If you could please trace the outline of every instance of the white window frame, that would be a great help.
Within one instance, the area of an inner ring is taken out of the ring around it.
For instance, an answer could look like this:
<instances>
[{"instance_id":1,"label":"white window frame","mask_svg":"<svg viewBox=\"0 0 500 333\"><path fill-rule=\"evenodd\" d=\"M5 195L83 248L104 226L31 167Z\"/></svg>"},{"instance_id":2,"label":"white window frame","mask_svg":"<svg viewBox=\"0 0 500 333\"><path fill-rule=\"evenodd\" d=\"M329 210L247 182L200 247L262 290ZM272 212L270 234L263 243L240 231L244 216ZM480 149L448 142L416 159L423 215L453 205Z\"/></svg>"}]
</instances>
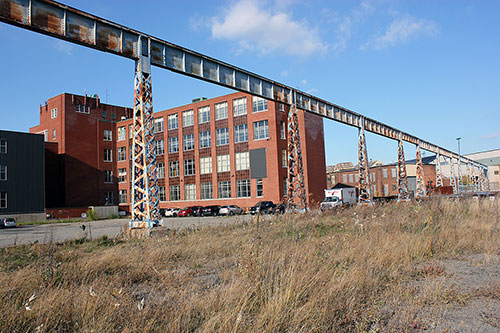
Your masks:
<instances>
[{"instance_id":1,"label":"white window frame","mask_svg":"<svg viewBox=\"0 0 500 333\"><path fill-rule=\"evenodd\" d=\"M182 115L183 121L183 127L187 127L195 125L194 124L194 110L186 110L188 111L183 111Z\"/></svg>"},{"instance_id":2,"label":"white window frame","mask_svg":"<svg viewBox=\"0 0 500 333\"><path fill-rule=\"evenodd\" d=\"M179 141L177 136L173 136L168 138L168 146L169 154L174 153L178 153L179 151Z\"/></svg>"},{"instance_id":3,"label":"white window frame","mask_svg":"<svg viewBox=\"0 0 500 333\"><path fill-rule=\"evenodd\" d=\"M194 139L194 134L185 134L183 137L183 151L189 151L194 150L195 146Z\"/></svg>"},{"instance_id":4,"label":"white window frame","mask_svg":"<svg viewBox=\"0 0 500 333\"><path fill-rule=\"evenodd\" d=\"M388 178L388 174L387 169L382 169L383 177L384 178Z\"/></svg>"},{"instance_id":5,"label":"white window frame","mask_svg":"<svg viewBox=\"0 0 500 333\"><path fill-rule=\"evenodd\" d=\"M206 157L201 157L200 160L200 174L211 174L212 172L212 157L210 156Z\"/></svg>"},{"instance_id":6,"label":"white window frame","mask_svg":"<svg viewBox=\"0 0 500 333\"><path fill-rule=\"evenodd\" d=\"M391 169L391 174L392 178L396 178L396 169L394 168Z\"/></svg>"},{"instance_id":7,"label":"white window frame","mask_svg":"<svg viewBox=\"0 0 500 333\"><path fill-rule=\"evenodd\" d=\"M159 117L154 119L154 133L160 133L164 132L164 119L163 117Z\"/></svg>"},{"instance_id":8,"label":"white window frame","mask_svg":"<svg viewBox=\"0 0 500 333\"><path fill-rule=\"evenodd\" d=\"M0 139L0 153L5 153L5 155L8 151L7 147L8 149L7 140L5 139Z\"/></svg>"},{"instance_id":9,"label":"white window frame","mask_svg":"<svg viewBox=\"0 0 500 333\"><path fill-rule=\"evenodd\" d=\"M112 199L106 202L106 199L105 202L106 205L113 205L114 203L114 195L112 191L106 191L105 193L104 191L105 200L106 198L106 197Z\"/></svg>"},{"instance_id":10,"label":"white window frame","mask_svg":"<svg viewBox=\"0 0 500 333\"><path fill-rule=\"evenodd\" d=\"M112 158L113 156L112 149L109 149L105 148L104 151L104 156L103 161L106 162L113 162L113 158Z\"/></svg>"},{"instance_id":11,"label":"white window frame","mask_svg":"<svg viewBox=\"0 0 500 333\"><path fill-rule=\"evenodd\" d=\"M160 202L165 202L166 200L165 186L159 186L158 189L158 197Z\"/></svg>"},{"instance_id":12,"label":"white window frame","mask_svg":"<svg viewBox=\"0 0 500 333\"><path fill-rule=\"evenodd\" d=\"M158 179L164 179L165 177L165 164L163 162L159 162L157 165L157 169Z\"/></svg>"},{"instance_id":13,"label":"white window frame","mask_svg":"<svg viewBox=\"0 0 500 333\"><path fill-rule=\"evenodd\" d=\"M210 148L211 146L211 139L210 130L206 130L208 131L199 132L199 148L201 149L206 148Z\"/></svg>"},{"instance_id":14,"label":"white window frame","mask_svg":"<svg viewBox=\"0 0 500 333\"><path fill-rule=\"evenodd\" d=\"M178 115L177 113L175 114L168 115L167 119L168 123L168 130L178 129Z\"/></svg>"},{"instance_id":15,"label":"white window frame","mask_svg":"<svg viewBox=\"0 0 500 333\"><path fill-rule=\"evenodd\" d=\"M226 155L218 155L217 158L217 171L218 173L223 172L229 172L230 170L230 155L228 154L224 154Z\"/></svg>"},{"instance_id":16,"label":"white window frame","mask_svg":"<svg viewBox=\"0 0 500 333\"><path fill-rule=\"evenodd\" d=\"M169 195L170 201L179 201L180 199L180 185L170 185L169 191Z\"/></svg>"},{"instance_id":17,"label":"white window frame","mask_svg":"<svg viewBox=\"0 0 500 333\"><path fill-rule=\"evenodd\" d=\"M263 112L268 110L268 103L267 99L262 98L257 96L252 96L252 99L253 113Z\"/></svg>"},{"instance_id":18,"label":"white window frame","mask_svg":"<svg viewBox=\"0 0 500 333\"><path fill-rule=\"evenodd\" d=\"M198 122L199 124L206 123L210 122L210 106L206 106L198 108L198 118L199 118Z\"/></svg>"},{"instance_id":19,"label":"white window frame","mask_svg":"<svg viewBox=\"0 0 500 333\"><path fill-rule=\"evenodd\" d=\"M120 183L127 182L127 168L119 168L118 171L118 182Z\"/></svg>"},{"instance_id":20,"label":"white window frame","mask_svg":"<svg viewBox=\"0 0 500 333\"><path fill-rule=\"evenodd\" d=\"M234 117L244 115L248 114L247 113L247 98L245 97L241 97L243 98L234 99L233 102L233 115Z\"/></svg>"},{"instance_id":21,"label":"white window frame","mask_svg":"<svg viewBox=\"0 0 500 333\"><path fill-rule=\"evenodd\" d=\"M218 198L221 199L231 198L231 182L229 181L219 181L218 184Z\"/></svg>"},{"instance_id":22,"label":"white window frame","mask_svg":"<svg viewBox=\"0 0 500 333\"><path fill-rule=\"evenodd\" d=\"M210 182L204 182L206 183L201 183L200 189L201 191L200 195L201 193L200 199L204 200L213 199L213 184Z\"/></svg>"},{"instance_id":23,"label":"white window frame","mask_svg":"<svg viewBox=\"0 0 500 333\"><path fill-rule=\"evenodd\" d=\"M156 155L164 155L164 140L162 139L158 140L156 140L154 141L154 145L156 153Z\"/></svg>"},{"instance_id":24,"label":"white window frame","mask_svg":"<svg viewBox=\"0 0 500 333\"><path fill-rule=\"evenodd\" d=\"M282 149L281 152L282 166L283 168L287 168L288 166L288 158L287 151L286 149Z\"/></svg>"},{"instance_id":25,"label":"white window frame","mask_svg":"<svg viewBox=\"0 0 500 333\"><path fill-rule=\"evenodd\" d=\"M119 126L117 130L117 141L122 141L126 140L126 127L124 126ZM109 140L104 140L107 141L111 141L111 139Z\"/></svg>"},{"instance_id":26,"label":"white window frame","mask_svg":"<svg viewBox=\"0 0 500 333\"><path fill-rule=\"evenodd\" d=\"M53 140L56 140L56 129L53 129Z\"/></svg>"},{"instance_id":27,"label":"white window frame","mask_svg":"<svg viewBox=\"0 0 500 333\"><path fill-rule=\"evenodd\" d=\"M194 176L196 173L195 163L195 159L185 159L184 162L184 176Z\"/></svg>"},{"instance_id":28,"label":"white window frame","mask_svg":"<svg viewBox=\"0 0 500 333\"><path fill-rule=\"evenodd\" d=\"M249 152L247 151L245 152L241 152L235 153L235 166L237 171L243 170L247 170L250 168L249 159Z\"/></svg>"},{"instance_id":29,"label":"white window frame","mask_svg":"<svg viewBox=\"0 0 500 333\"><path fill-rule=\"evenodd\" d=\"M127 160L127 156L126 147L118 147L117 150L117 160L118 162L122 161L126 161Z\"/></svg>"},{"instance_id":30,"label":"white window frame","mask_svg":"<svg viewBox=\"0 0 500 333\"><path fill-rule=\"evenodd\" d=\"M51 119L53 119L57 118L57 110L58 112L57 108L53 108L52 110L51 108Z\"/></svg>"},{"instance_id":31,"label":"white window frame","mask_svg":"<svg viewBox=\"0 0 500 333\"><path fill-rule=\"evenodd\" d=\"M215 120L227 119L228 117L228 103L226 102L220 102L222 103L217 103L214 105L215 111Z\"/></svg>"},{"instance_id":32,"label":"white window frame","mask_svg":"<svg viewBox=\"0 0 500 333\"><path fill-rule=\"evenodd\" d=\"M281 139L286 140L286 128L285 123L286 122L282 121L280 123L280 129Z\"/></svg>"},{"instance_id":33,"label":"white window frame","mask_svg":"<svg viewBox=\"0 0 500 333\"><path fill-rule=\"evenodd\" d=\"M237 197L240 198L247 198L251 197L251 186L250 179L245 179L241 180L237 180L236 182L237 192Z\"/></svg>"},{"instance_id":34,"label":"white window frame","mask_svg":"<svg viewBox=\"0 0 500 333\"><path fill-rule=\"evenodd\" d=\"M76 104L75 106L75 110L77 113L90 114L90 107L87 105L80 104Z\"/></svg>"},{"instance_id":35,"label":"white window frame","mask_svg":"<svg viewBox=\"0 0 500 333\"><path fill-rule=\"evenodd\" d=\"M103 141L111 141L113 140L112 135L112 130L104 129L103 132ZM119 139L118 141L120 141Z\"/></svg>"},{"instance_id":36,"label":"white window frame","mask_svg":"<svg viewBox=\"0 0 500 333\"><path fill-rule=\"evenodd\" d=\"M127 189L120 189L119 192L119 204L127 204L128 202Z\"/></svg>"},{"instance_id":37,"label":"white window frame","mask_svg":"<svg viewBox=\"0 0 500 333\"><path fill-rule=\"evenodd\" d=\"M107 184L112 184L113 182L113 171L111 170L104 170L104 183Z\"/></svg>"},{"instance_id":38,"label":"white window frame","mask_svg":"<svg viewBox=\"0 0 500 333\"><path fill-rule=\"evenodd\" d=\"M217 146L228 145L229 143L229 128L227 127L223 127L225 128L217 128L216 131L216 144Z\"/></svg>"},{"instance_id":39,"label":"white window frame","mask_svg":"<svg viewBox=\"0 0 500 333\"><path fill-rule=\"evenodd\" d=\"M8 178L8 174L7 165L0 165L0 181L6 181Z\"/></svg>"},{"instance_id":40,"label":"white window frame","mask_svg":"<svg viewBox=\"0 0 500 333\"><path fill-rule=\"evenodd\" d=\"M246 124L235 125L234 128L235 136L234 134L234 139L235 143L248 142L248 124L244 123Z\"/></svg>"},{"instance_id":41,"label":"white window frame","mask_svg":"<svg viewBox=\"0 0 500 333\"><path fill-rule=\"evenodd\" d=\"M174 161L169 161L169 178L172 178L179 177L179 172L180 174L179 168L180 168L178 159Z\"/></svg>"},{"instance_id":42,"label":"white window frame","mask_svg":"<svg viewBox=\"0 0 500 333\"><path fill-rule=\"evenodd\" d=\"M264 179L260 178L256 180L256 197L263 197L263 180Z\"/></svg>"},{"instance_id":43,"label":"white window frame","mask_svg":"<svg viewBox=\"0 0 500 333\"><path fill-rule=\"evenodd\" d=\"M185 184L185 200L189 200L191 201L196 200L196 184Z\"/></svg>"},{"instance_id":44,"label":"white window frame","mask_svg":"<svg viewBox=\"0 0 500 333\"><path fill-rule=\"evenodd\" d=\"M254 125L254 141L269 139L269 130L268 121L267 119L265 120L257 121L253 123Z\"/></svg>"}]
</instances>

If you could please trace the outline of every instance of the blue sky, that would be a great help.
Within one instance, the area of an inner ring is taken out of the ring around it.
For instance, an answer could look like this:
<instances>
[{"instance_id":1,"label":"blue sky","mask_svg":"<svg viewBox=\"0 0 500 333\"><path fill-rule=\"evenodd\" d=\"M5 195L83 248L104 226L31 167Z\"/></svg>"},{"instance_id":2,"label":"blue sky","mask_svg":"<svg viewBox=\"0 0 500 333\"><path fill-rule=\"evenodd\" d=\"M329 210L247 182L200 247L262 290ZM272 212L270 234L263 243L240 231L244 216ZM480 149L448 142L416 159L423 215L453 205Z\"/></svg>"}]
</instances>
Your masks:
<instances>
[{"instance_id":1,"label":"blue sky","mask_svg":"<svg viewBox=\"0 0 500 333\"><path fill-rule=\"evenodd\" d=\"M306 1L284 0L238 1L140 1L87 1L65 0L66 4L219 59L307 92L378 120L449 149L457 150L457 137L461 137L461 152L465 153L500 148L500 42L500 1L424 0ZM0 93L0 129L25 131L38 123L38 106L47 99L63 92L98 94L105 103L132 106L134 65L131 60L89 49L15 27L0 23L2 82ZM153 98L155 111L189 103L194 98L202 96L209 98L232 92L227 89L153 67ZM325 121L325 146L328 164L357 160L357 130L331 121ZM369 158L390 162L397 158L397 143L368 133L367 138ZM414 158L415 147L405 144L407 159Z\"/></svg>"}]
</instances>

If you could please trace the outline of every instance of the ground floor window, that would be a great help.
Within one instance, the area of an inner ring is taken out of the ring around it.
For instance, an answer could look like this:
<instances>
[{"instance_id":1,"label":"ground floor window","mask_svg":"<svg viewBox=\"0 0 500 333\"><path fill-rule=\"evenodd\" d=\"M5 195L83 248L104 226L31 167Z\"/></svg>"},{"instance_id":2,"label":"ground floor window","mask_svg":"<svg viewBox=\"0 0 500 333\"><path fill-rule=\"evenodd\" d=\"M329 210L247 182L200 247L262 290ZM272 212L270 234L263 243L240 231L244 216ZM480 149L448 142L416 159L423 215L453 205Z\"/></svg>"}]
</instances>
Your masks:
<instances>
[{"instance_id":1,"label":"ground floor window","mask_svg":"<svg viewBox=\"0 0 500 333\"><path fill-rule=\"evenodd\" d=\"M261 179L257 179L256 186L257 192L256 190L257 197L263 197L263 180Z\"/></svg>"},{"instance_id":2,"label":"ground floor window","mask_svg":"<svg viewBox=\"0 0 500 333\"><path fill-rule=\"evenodd\" d=\"M212 183L201 183L201 199L212 199L213 197L213 187Z\"/></svg>"},{"instance_id":3,"label":"ground floor window","mask_svg":"<svg viewBox=\"0 0 500 333\"><path fill-rule=\"evenodd\" d=\"M124 190L119 190L119 203L122 204L126 204L127 202L127 191L126 189Z\"/></svg>"},{"instance_id":4,"label":"ground floor window","mask_svg":"<svg viewBox=\"0 0 500 333\"><path fill-rule=\"evenodd\" d=\"M170 188L170 201L176 201L180 200L180 186L178 185L171 185Z\"/></svg>"},{"instance_id":5,"label":"ground floor window","mask_svg":"<svg viewBox=\"0 0 500 333\"><path fill-rule=\"evenodd\" d=\"M162 202L166 201L166 197L165 188L164 186L159 186L159 200Z\"/></svg>"},{"instance_id":6,"label":"ground floor window","mask_svg":"<svg viewBox=\"0 0 500 333\"><path fill-rule=\"evenodd\" d=\"M250 180L248 179L244 180L238 180L237 183L237 197L250 197Z\"/></svg>"},{"instance_id":7,"label":"ground floor window","mask_svg":"<svg viewBox=\"0 0 500 333\"><path fill-rule=\"evenodd\" d=\"M113 192L109 191L105 192L104 193L105 201L105 205L113 205Z\"/></svg>"},{"instance_id":8,"label":"ground floor window","mask_svg":"<svg viewBox=\"0 0 500 333\"><path fill-rule=\"evenodd\" d=\"M185 200L196 200L196 185L194 184L186 184L185 187Z\"/></svg>"},{"instance_id":9,"label":"ground floor window","mask_svg":"<svg viewBox=\"0 0 500 333\"><path fill-rule=\"evenodd\" d=\"M7 193L5 192L0 192L0 208L7 208Z\"/></svg>"},{"instance_id":10,"label":"ground floor window","mask_svg":"<svg viewBox=\"0 0 500 333\"><path fill-rule=\"evenodd\" d=\"M218 197L221 198L230 198L231 196L231 185L230 181L222 181L218 182Z\"/></svg>"}]
</instances>

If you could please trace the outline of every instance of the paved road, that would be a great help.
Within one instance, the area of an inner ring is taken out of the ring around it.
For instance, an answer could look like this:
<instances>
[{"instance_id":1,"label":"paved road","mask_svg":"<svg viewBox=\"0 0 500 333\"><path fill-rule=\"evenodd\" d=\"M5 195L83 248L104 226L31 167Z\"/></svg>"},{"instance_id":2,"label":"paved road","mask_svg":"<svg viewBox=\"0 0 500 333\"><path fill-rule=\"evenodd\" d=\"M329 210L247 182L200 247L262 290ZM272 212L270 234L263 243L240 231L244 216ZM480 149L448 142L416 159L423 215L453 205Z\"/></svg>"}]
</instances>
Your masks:
<instances>
[{"instance_id":1,"label":"paved road","mask_svg":"<svg viewBox=\"0 0 500 333\"><path fill-rule=\"evenodd\" d=\"M84 237L86 232L88 237L97 238L106 235L112 238L117 236L128 223L128 219L114 219L108 220L86 222L63 223L39 225L20 226L10 229L0 229L0 247L12 246L18 244L25 244L37 241L41 243L46 243L51 241L58 242ZM250 221L251 215L242 215L244 216L222 217L206 217L164 218L164 227L178 230L189 227L190 228L203 226L224 225L239 223L246 221ZM82 230L82 225L85 225L85 231Z\"/></svg>"}]
</instances>

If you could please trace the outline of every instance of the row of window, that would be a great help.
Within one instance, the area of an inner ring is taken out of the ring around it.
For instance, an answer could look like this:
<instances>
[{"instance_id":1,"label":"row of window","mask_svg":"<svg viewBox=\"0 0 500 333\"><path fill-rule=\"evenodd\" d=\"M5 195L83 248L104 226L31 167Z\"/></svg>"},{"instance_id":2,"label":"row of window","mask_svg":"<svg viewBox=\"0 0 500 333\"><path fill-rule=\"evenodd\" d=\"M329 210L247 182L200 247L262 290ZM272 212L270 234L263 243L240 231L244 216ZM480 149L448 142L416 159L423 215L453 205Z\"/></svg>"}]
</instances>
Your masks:
<instances>
[{"instance_id":1,"label":"row of window","mask_svg":"<svg viewBox=\"0 0 500 333\"><path fill-rule=\"evenodd\" d=\"M0 208L7 208L7 192L0 192Z\"/></svg>"},{"instance_id":2,"label":"row of window","mask_svg":"<svg viewBox=\"0 0 500 333\"><path fill-rule=\"evenodd\" d=\"M236 198L246 198L251 197L251 192L250 179L236 180ZM222 199L231 198L231 181L219 181L217 184L218 199ZM213 183L209 182L200 184L200 199L203 200L213 199ZM196 200L196 184L184 184L184 200ZM177 201L181 200L181 185L171 185L169 188L169 201ZM262 179L257 179L256 186L256 197L263 197L263 183ZM119 203L124 204L128 203L127 198L127 189L119 190ZM159 200L163 202L167 200L165 189L165 186L159 186Z\"/></svg>"},{"instance_id":3,"label":"row of window","mask_svg":"<svg viewBox=\"0 0 500 333\"><path fill-rule=\"evenodd\" d=\"M0 139L0 153L7 153L7 140L5 139Z\"/></svg>"},{"instance_id":4,"label":"row of window","mask_svg":"<svg viewBox=\"0 0 500 333\"><path fill-rule=\"evenodd\" d=\"M0 181L4 181L7 180L7 166L5 165L0 165Z\"/></svg>"},{"instance_id":5,"label":"row of window","mask_svg":"<svg viewBox=\"0 0 500 333\"><path fill-rule=\"evenodd\" d=\"M350 183L357 182L359 181L359 174L357 173L355 174L348 174L350 175L343 174L342 176L342 180L344 183L348 183L348 178ZM369 173L370 181L374 182L376 181L376 177L375 173ZM384 178L388 178L388 169L382 169L383 177ZM396 170L397 169L393 168L391 170L391 174L392 178L396 178Z\"/></svg>"}]
</instances>

